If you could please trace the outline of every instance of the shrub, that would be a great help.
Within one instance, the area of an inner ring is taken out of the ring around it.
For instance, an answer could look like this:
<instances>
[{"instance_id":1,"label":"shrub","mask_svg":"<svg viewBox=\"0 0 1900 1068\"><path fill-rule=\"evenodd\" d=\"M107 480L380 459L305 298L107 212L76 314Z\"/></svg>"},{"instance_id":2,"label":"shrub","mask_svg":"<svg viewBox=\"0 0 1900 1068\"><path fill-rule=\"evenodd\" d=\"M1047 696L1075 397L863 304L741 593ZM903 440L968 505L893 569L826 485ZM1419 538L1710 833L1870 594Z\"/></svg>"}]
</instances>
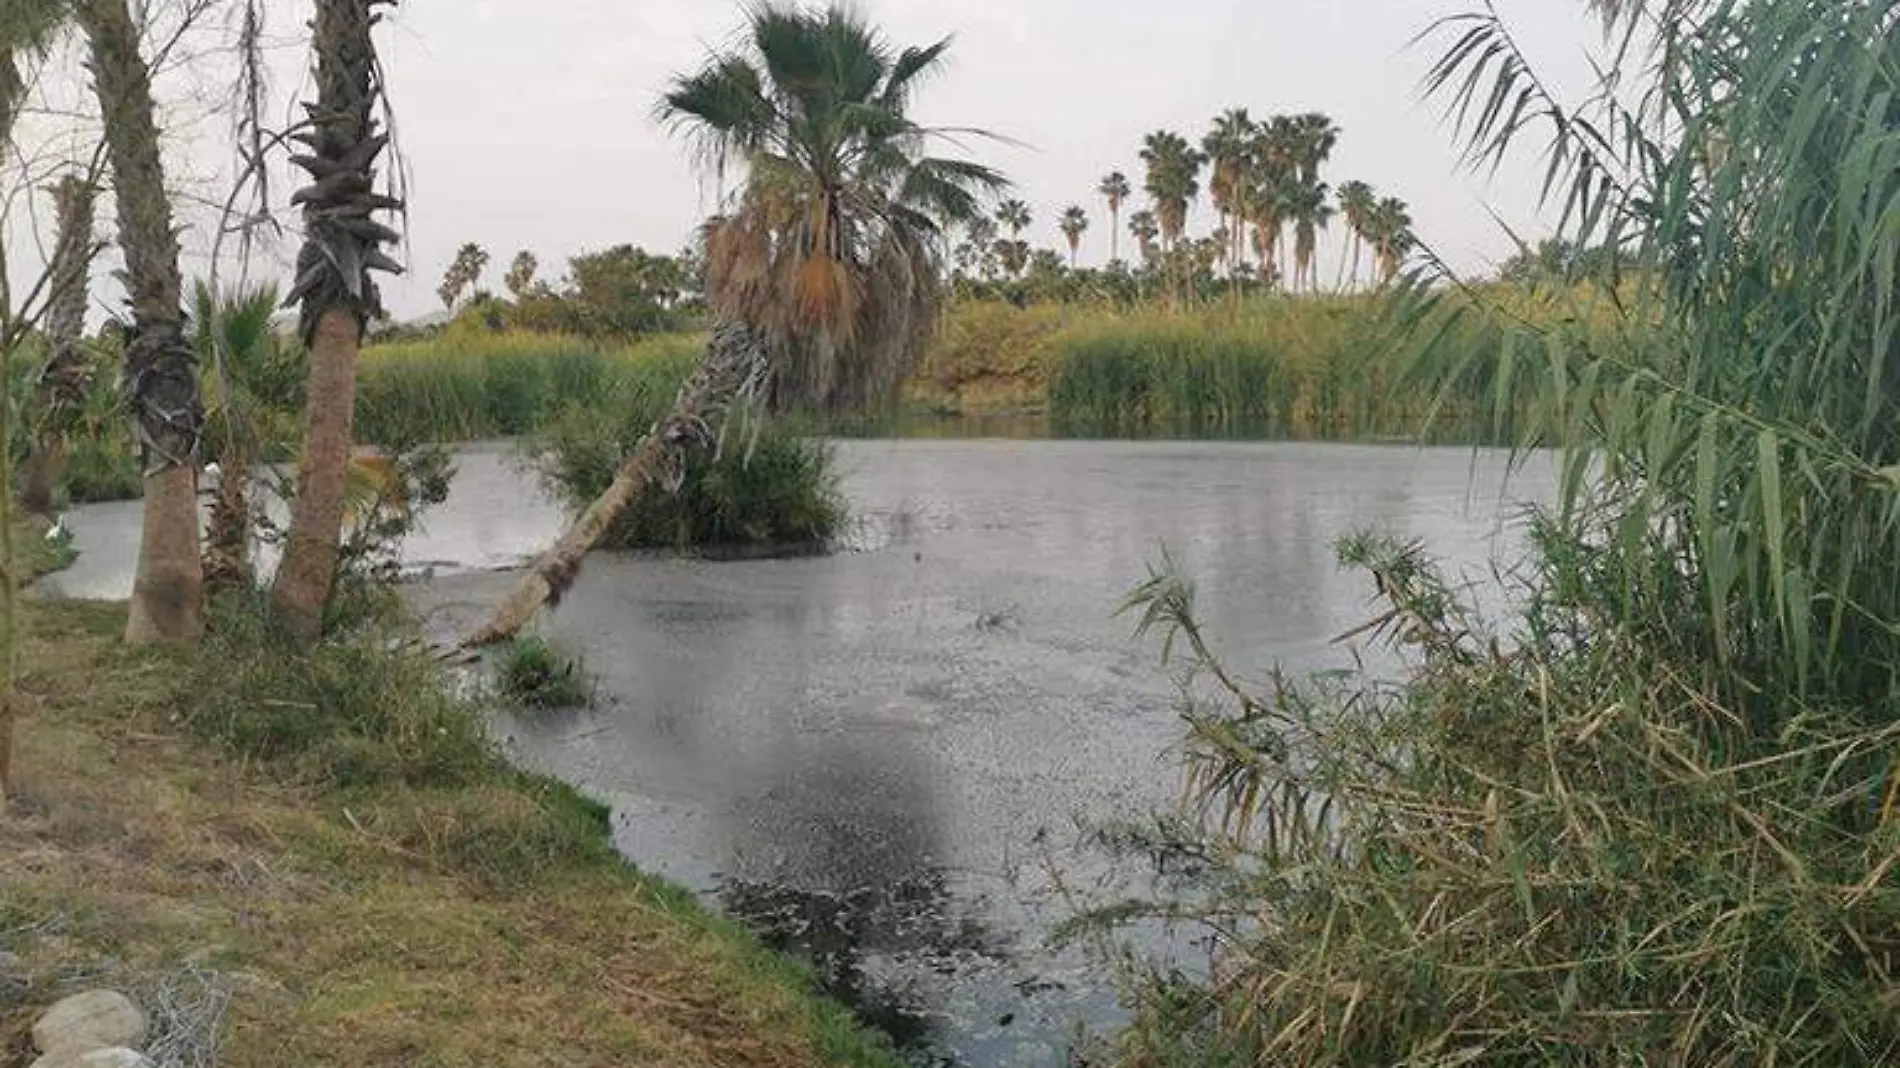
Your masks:
<instances>
[{"instance_id":1,"label":"shrub","mask_svg":"<svg viewBox=\"0 0 1900 1068\"><path fill-rule=\"evenodd\" d=\"M585 707L593 702L592 688L580 662L564 656L544 637L534 635L516 639L504 647L499 654L496 672L500 696L512 704L539 709L564 709Z\"/></svg>"},{"instance_id":2,"label":"shrub","mask_svg":"<svg viewBox=\"0 0 1900 1068\"><path fill-rule=\"evenodd\" d=\"M482 780L500 767L487 740L480 711L456 695L444 669L400 621L385 620L305 649L272 626L263 594L236 590L214 602L208 638L188 658L193 702L184 714L193 731L246 758L290 763L308 780L326 785L360 787L392 782L416 786L456 786Z\"/></svg>"},{"instance_id":3,"label":"shrub","mask_svg":"<svg viewBox=\"0 0 1900 1068\"><path fill-rule=\"evenodd\" d=\"M845 524L846 510L833 473L830 447L780 422L757 428L734 423L717 455L695 460L677 492L650 486L611 528L603 544L611 548L731 551L755 547L822 549L835 539ZM670 406L677 381L657 377L624 379L596 406L570 406L532 447L550 487L576 510L586 506L610 485L620 464Z\"/></svg>"}]
</instances>

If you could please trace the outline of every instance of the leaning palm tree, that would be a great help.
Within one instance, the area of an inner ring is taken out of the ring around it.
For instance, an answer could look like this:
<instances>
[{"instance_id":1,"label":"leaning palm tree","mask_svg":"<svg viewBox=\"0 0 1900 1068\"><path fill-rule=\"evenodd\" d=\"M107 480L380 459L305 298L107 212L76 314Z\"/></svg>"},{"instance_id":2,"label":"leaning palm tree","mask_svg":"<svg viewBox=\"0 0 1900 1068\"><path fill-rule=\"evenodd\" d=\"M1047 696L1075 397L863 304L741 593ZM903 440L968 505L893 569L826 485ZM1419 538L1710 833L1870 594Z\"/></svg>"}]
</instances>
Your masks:
<instances>
[{"instance_id":1,"label":"leaning palm tree","mask_svg":"<svg viewBox=\"0 0 1900 1068\"><path fill-rule=\"evenodd\" d=\"M1110 236L1111 240L1111 263L1119 260L1119 246L1120 212L1132 192L1128 179L1121 171L1114 171L1104 177L1097 190L1106 200L1111 220Z\"/></svg>"},{"instance_id":2,"label":"leaning palm tree","mask_svg":"<svg viewBox=\"0 0 1900 1068\"><path fill-rule=\"evenodd\" d=\"M923 78L941 67L949 41L898 50L850 8L813 9L768 2L751 10L748 41L672 84L658 107L659 118L693 140L703 161L714 168L745 167L746 179L729 206L705 228L707 302L718 324L698 369L683 387L673 410L623 464L613 484L535 565L515 593L464 643L486 645L514 635L551 597L570 585L587 551L641 490L652 483L677 488L692 457L719 440L717 425L731 406L763 391L769 407L835 411L888 403L919 360L938 322L944 226L979 218L983 199L1007 185L999 173L969 160L921 155L939 134L908 117L911 94Z\"/></svg>"},{"instance_id":3,"label":"leaning palm tree","mask_svg":"<svg viewBox=\"0 0 1900 1068\"><path fill-rule=\"evenodd\" d=\"M1079 245L1082 237L1089 227L1089 220L1085 211L1079 206L1072 205L1065 209L1059 220L1058 226L1064 237L1069 249L1070 268L1074 268L1079 251Z\"/></svg>"},{"instance_id":4,"label":"leaning palm tree","mask_svg":"<svg viewBox=\"0 0 1900 1068\"><path fill-rule=\"evenodd\" d=\"M198 454L204 418L195 371L196 353L184 332L179 247L166 188L148 66L140 53L137 28L126 0L75 0L74 15L89 41L94 85L104 118L107 155L111 165L132 324L123 359L124 383L144 473L144 523L126 634L131 643L196 641L203 631L203 581L196 491Z\"/></svg>"},{"instance_id":5,"label":"leaning palm tree","mask_svg":"<svg viewBox=\"0 0 1900 1068\"><path fill-rule=\"evenodd\" d=\"M337 566L353 432L357 361L366 325L382 311L371 271L398 272L401 268L380 249L401 236L374 218L380 212L402 209L401 201L376 191L376 161L388 142L374 115L383 92L371 30L379 19L376 9L396 0L319 0L314 28L317 100L309 107L310 129L297 137L310 152L293 159L314 181L292 199L304 206L305 237L288 303L300 304L300 333L309 353L304 435L288 540L273 586L273 604L286 630L307 641L318 637Z\"/></svg>"}]
</instances>

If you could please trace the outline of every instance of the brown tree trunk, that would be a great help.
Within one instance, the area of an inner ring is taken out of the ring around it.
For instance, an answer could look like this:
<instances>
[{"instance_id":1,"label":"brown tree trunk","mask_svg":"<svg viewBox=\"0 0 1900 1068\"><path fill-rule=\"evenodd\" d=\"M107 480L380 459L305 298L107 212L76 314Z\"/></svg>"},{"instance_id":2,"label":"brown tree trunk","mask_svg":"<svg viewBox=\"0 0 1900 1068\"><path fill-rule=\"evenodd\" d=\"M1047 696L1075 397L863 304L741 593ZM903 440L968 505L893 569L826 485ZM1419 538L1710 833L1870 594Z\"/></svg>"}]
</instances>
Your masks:
<instances>
[{"instance_id":1,"label":"brown tree trunk","mask_svg":"<svg viewBox=\"0 0 1900 1068\"><path fill-rule=\"evenodd\" d=\"M314 129L295 137L312 152L292 159L315 179L293 199L304 205L305 241L299 255L297 281L286 303L301 303L301 333L309 352L306 429L288 545L274 583L273 599L284 626L304 640L316 639L335 578L348 467L352 446L357 357L366 325L382 308L370 271L398 272L401 268L379 249L401 235L373 218L379 212L401 210L402 202L375 192L375 164L388 139L379 133L374 111L381 93L372 31L379 17L374 10L395 0L318 0L314 30L317 100L308 107Z\"/></svg>"},{"instance_id":2,"label":"brown tree trunk","mask_svg":"<svg viewBox=\"0 0 1900 1068\"><path fill-rule=\"evenodd\" d=\"M196 469L186 465L172 465L144 478L144 521L126 640L135 644L194 641L203 634L203 590Z\"/></svg>"},{"instance_id":3,"label":"brown tree trunk","mask_svg":"<svg viewBox=\"0 0 1900 1068\"><path fill-rule=\"evenodd\" d=\"M320 317L310 351L305 427L295 501L286 550L275 579L273 598L281 621L292 634L311 641L321 634L323 614L336 570L344 511L347 472L354 442L353 424L360 325L354 314L346 308L332 308Z\"/></svg>"},{"instance_id":4,"label":"brown tree trunk","mask_svg":"<svg viewBox=\"0 0 1900 1068\"><path fill-rule=\"evenodd\" d=\"M716 331L698 368L679 393L672 412L656 426L624 462L607 490L582 513L570 530L531 567L512 593L498 606L486 622L462 638L463 648L477 648L504 642L519 633L545 605L556 602L574 582L585 557L626 509L652 484L676 491L694 454L709 450L719 438L716 428L736 400L755 395L762 387L770 365L766 339L747 327L727 324Z\"/></svg>"},{"instance_id":5,"label":"brown tree trunk","mask_svg":"<svg viewBox=\"0 0 1900 1068\"><path fill-rule=\"evenodd\" d=\"M28 512L53 519L53 496L64 469L67 436L73 432L90 387L89 370L81 344L88 293L91 261L98 247L93 240L95 189L89 179L69 174L54 185L57 227L46 316L46 335L50 350L48 362L40 373L38 389L38 424L33 434L21 490L21 501Z\"/></svg>"},{"instance_id":6,"label":"brown tree trunk","mask_svg":"<svg viewBox=\"0 0 1900 1068\"><path fill-rule=\"evenodd\" d=\"M145 470L144 529L126 636L133 643L196 641L203 632L203 598L195 469L204 417L194 372L195 352L184 336L178 245L166 189L148 67L138 51L138 34L125 0L79 0L73 13L89 39L92 75L104 118L134 330L125 352L124 373L135 433Z\"/></svg>"}]
</instances>

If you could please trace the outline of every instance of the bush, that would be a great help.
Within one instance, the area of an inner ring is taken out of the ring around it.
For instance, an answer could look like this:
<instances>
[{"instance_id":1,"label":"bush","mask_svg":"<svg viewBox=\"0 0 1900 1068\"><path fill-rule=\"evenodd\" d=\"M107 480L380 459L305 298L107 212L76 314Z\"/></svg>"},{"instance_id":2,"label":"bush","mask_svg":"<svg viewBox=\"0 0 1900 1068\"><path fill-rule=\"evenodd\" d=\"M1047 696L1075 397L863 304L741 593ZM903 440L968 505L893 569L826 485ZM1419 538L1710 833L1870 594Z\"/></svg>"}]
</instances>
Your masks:
<instances>
[{"instance_id":1,"label":"bush","mask_svg":"<svg viewBox=\"0 0 1900 1068\"><path fill-rule=\"evenodd\" d=\"M821 550L837 537L846 521L845 503L837 488L829 447L780 423L755 428L735 423L727 428L725 444L716 456L696 459L677 493L650 486L610 530L603 544L609 548L732 551L761 547ZM533 446L548 485L575 509L583 508L608 487L621 463L671 405L677 379L625 378L596 406L571 405Z\"/></svg>"},{"instance_id":2,"label":"bush","mask_svg":"<svg viewBox=\"0 0 1900 1068\"><path fill-rule=\"evenodd\" d=\"M330 787L364 787L393 782L422 787L460 786L486 779L501 767L487 740L480 710L457 696L444 669L401 622L385 620L306 649L274 628L262 593L236 590L213 603L208 638L189 658L191 704L185 715L191 729L243 758L287 762L308 780Z\"/></svg>"},{"instance_id":3,"label":"bush","mask_svg":"<svg viewBox=\"0 0 1900 1068\"><path fill-rule=\"evenodd\" d=\"M593 702L592 688L580 663L561 654L543 637L536 635L516 639L503 648L498 658L497 677L500 696L512 704L539 709L564 709L585 707Z\"/></svg>"}]
</instances>

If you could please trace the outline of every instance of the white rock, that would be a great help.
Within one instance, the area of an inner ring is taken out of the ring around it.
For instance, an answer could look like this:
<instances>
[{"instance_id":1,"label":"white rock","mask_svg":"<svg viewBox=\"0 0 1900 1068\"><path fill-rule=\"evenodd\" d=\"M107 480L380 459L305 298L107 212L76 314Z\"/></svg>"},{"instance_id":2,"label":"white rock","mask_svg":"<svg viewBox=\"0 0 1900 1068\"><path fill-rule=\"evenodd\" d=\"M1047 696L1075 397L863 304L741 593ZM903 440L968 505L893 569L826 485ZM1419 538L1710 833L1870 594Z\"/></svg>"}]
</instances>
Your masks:
<instances>
[{"instance_id":1,"label":"white rock","mask_svg":"<svg viewBox=\"0 0 1900 1068\"><path fill-rule=\"evenodd\" d=\"M33 1025L32 1036L35 1047L43 1053L81 1052L99 1049L137 1046L145 1036L147 1024L143 1013L125 996L114 991L98 990L69 997L56 1004Z\"/></svg>"},{"instance_id":2,"label":"white rock","mask_svg":"<svg viewBox=\"0 0 1900 1068\"><path fill-rule=\"evenodd\" d=\"M30 1068L152 1068L152 1062L138 1051L121 1047L110 1047L83 1051L70 1051L48 1054L33 1062Z\"/></svg>"}]
</instances>

